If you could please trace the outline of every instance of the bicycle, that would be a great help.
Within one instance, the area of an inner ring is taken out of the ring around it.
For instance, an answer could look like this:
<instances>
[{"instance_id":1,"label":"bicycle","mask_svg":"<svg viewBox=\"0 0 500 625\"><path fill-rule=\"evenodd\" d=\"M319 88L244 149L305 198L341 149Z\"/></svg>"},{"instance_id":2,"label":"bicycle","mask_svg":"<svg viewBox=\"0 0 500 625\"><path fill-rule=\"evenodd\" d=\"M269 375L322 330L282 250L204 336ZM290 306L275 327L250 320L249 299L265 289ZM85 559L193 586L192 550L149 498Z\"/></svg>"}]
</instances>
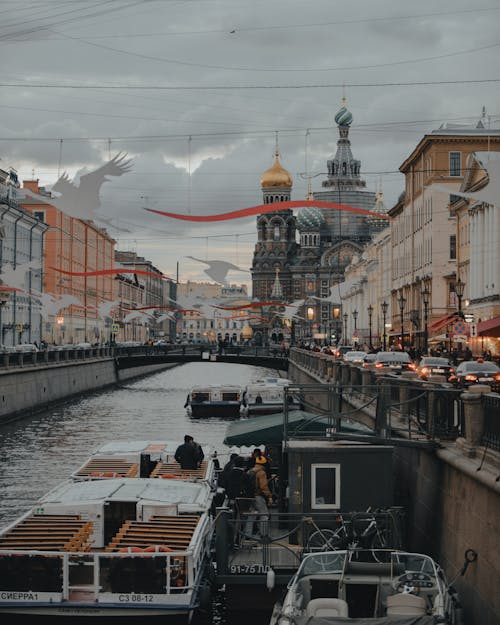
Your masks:
<instances>
[{"instance_id":1,"label":"bicycle","mask_svg":"<svg viewBox=\"0 0 500 625\"><path fill-rule=\"evenodd\" d=\"M343 515L338 515L335 520L341 523L337 529L319 528L311 518L310 522L317 528L309 537L306 543L305 550L311 552L332 551L341 549L356 550L369 550L375 561L380 562L376 549L386 549L387 545L384 533L379 526L373 512L372 514L369 508L366 513L352 515L351 519L345 519Z\"/></svg>"}]
</instances>

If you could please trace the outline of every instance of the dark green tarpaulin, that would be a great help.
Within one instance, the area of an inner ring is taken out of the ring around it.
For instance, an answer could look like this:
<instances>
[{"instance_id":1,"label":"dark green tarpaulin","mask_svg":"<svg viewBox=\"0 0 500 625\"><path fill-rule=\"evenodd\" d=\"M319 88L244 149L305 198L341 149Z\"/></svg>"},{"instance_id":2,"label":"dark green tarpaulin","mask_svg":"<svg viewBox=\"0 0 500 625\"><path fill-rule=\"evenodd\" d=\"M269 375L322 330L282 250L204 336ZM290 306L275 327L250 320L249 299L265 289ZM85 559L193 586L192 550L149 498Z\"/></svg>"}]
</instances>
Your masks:
<instances>
[{"instance_id":1,"label":"dark green tarpaulin","mask_svg":"<svg viewBox=\"0 0 500 625\"><path fill-rule=\"evenodd\" d=\"M248 419L243 419L230 423L227 429L224 444L230 446L245 446L279 444L283 441L284 413L282 412L277 414L260 416ZM332 427L334 421L326 416L298 410L288 412L288 435L301 434L320 435L324 434L327 427ZM371 431L361 424L357 424L351 421L348 425L343 419L341 425L341 431L362 434L367 434Z\"/></svg>"}]
</instances>

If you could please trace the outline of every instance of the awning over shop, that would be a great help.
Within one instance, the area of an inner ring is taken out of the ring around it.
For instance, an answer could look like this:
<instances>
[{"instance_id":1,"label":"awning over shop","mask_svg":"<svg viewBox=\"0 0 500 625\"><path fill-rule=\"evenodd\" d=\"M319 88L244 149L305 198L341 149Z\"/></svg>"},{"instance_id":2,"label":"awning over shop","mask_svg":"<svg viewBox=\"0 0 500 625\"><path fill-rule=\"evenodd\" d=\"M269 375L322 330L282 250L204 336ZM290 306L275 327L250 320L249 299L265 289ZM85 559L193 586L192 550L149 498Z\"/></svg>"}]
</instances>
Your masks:
<instances>
[{"instance_id":1,"label":"awning over shop","mask_svg":"<svg viewBox=\"0 0 500 625\"><path fill-rule=\"evenodd\" d=\"M446 326L454 323L458 320L461 320L461 317L455 312L449 313L435 321L429 326L429 332L432 333L437 331Z\"/></svg>"},{"instance_id":2,"label":"awning over shop","mask_svg":"<svg viewBox=\"0 0 500 625\"><path fill-rule=\"evenodd\" d=\"M243 446L279 444L283 441L284 412L271 415L265 415L230 423L227 429L224 444L230 446ZM288 412L288 435L320 434L324 434L327 427L331 427L331 421L327 416L298 410ZM341 424L341 432L350 432L360 434L366 434L372 431L364 425L342 419Z\"/></svg>"},{"instance_id":3,"label":"awning over shop","mask_svg":"<svg viewBox=\"0 0 500 625\"><path fill-rule=\"evenodd\" d=\"M500 316L487 320L479 322L477 326L477 332L478 336L483 336L500 337Z\"/></svg>"}]
</instances>

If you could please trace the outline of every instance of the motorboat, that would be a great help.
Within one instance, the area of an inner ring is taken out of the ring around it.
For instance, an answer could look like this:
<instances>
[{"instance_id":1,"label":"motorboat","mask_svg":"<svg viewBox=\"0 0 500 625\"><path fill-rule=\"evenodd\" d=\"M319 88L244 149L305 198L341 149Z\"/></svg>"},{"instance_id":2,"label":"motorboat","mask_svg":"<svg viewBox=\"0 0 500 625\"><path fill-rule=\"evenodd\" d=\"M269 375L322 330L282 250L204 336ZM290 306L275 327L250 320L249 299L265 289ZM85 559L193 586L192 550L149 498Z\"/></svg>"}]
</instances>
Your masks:
<instances>
[{"instance_id":1,"label":"motorboat","mask_svg":"<svg viewBox=\"0 0 500 625\"><path fill-rule=\"evenodd\" d=\"M266 379L247 385L242 395L240 412L243 417L273 414L284 411L286 402L289 410L294 410L301 409L302 405L299 395L293 394L287 394L286 390L290 383L288 379L274 378L266 378Z\"/></svg>"},{"instance_id":2,"label":"motorboat","mask_svg":"<svg viewBox=\"0 0 500 625\"><path fill-rule=\"evenodd\" d=\"M435 561L427 555L396 550L372 550L363 551L345 550L310 553L304 557L296 573L289 583L284 601L275 605L270 625L346 625L351 622L360 625L430 625L437 623L453 625L460 623L461 610L456 593L447 583L443 571Z\"/></svg>"},{"instance_id":3,"label":"motorboat","mask_svg":"<svg viewBox=\"0 0 500 625\"><path fill-rule=\"evenodd\" d=\"M102 448L68 479L43 496L28 512L0 532L0 613L34 615L107 617L138 616L158 616L189 621L200 607L208 607L211 568L210 547L213 531L212 512L214 491L210 478L212 459L207 460L197 476L168 465L173 444L144 441L112 443ZM146 459L147 455L149 476L140 477L146 470Z\"/></svg>"},{"instance_id":4,"label":"motorboat","mask_svg":"<svg viewBox=\"0 0 500 625\"><path fill-rule=\"evenodd\" d=\"M240 386L232 385L224 385L220 385L200 386L196 386L192 388L186 399L185 407L189 415L193 417L217 417L221 418L230 417L238 417L240 412L242 390Z\"/></svg>"}]
</instances>

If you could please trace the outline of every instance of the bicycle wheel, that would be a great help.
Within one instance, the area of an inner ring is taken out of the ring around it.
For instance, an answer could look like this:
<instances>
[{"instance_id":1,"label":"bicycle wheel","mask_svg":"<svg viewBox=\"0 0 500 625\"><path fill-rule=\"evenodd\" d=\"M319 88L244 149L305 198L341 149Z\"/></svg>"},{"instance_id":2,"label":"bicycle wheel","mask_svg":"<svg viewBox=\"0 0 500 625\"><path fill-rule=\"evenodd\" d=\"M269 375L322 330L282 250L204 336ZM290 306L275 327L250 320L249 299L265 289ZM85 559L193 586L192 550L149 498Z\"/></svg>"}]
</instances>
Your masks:
<instances>
[{"instance_id":1,"label":"bicycle wheel","mask_svg":"<svg viewBox=\"0 0 500 625\"><path fill-rule=\"evenodd\" d=\"M341 547L343 542L338 533L330 529L319 529L310 535L305 549L310 552L317 552L330 551L338 549Z\"/></svg>"}]
</instances>

